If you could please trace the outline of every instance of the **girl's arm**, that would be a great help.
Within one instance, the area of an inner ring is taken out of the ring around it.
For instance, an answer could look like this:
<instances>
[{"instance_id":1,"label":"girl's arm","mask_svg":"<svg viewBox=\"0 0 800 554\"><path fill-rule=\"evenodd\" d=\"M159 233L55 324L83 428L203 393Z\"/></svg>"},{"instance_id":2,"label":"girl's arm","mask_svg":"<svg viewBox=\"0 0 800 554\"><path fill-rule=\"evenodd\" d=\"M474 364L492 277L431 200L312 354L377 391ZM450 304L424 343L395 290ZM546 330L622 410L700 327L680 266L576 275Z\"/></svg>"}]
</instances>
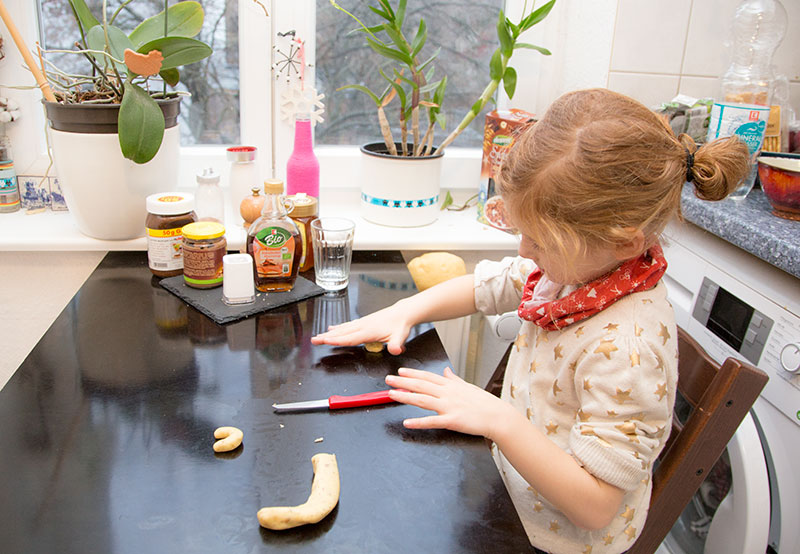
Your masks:
<instances>
[{"instance_id":1,"label":"girl's arm","mask_svg":"<svg viewBox=\"0 0 800 554\"><path fill-rule=\"evenodd\" d=\"M476 311L472 275L464 275L438 284L415 295L401 300L388 307L356 320L333 326L326 332L311 338L312 344L326 344L340 346L354 345L370 342L386 342L388 351L393 354L400 354L411 327L419 323L451 319L471 314Z\"/></svg>"},{"instance_id":2,"label":"girl's arm","mask_svg":"<svg viewBox=\"0 0 800 554\"><path fill-rule=\"evenodd\" d=\"M403 421L406 427L415 429L444 428L465 433L484 436L493 441L523 478L576 525L588 529L600 529L608 525L617 513L624 494L623 490L599 480L580 466L577 461L545 436L519 412L509 404L480 388L464 381L447 368L443 375L401 367L397 376L387 376L386 383L401 390L392 390L389 395L396 401L434 411L438 414Z\"/></svg>"}]
</instances>

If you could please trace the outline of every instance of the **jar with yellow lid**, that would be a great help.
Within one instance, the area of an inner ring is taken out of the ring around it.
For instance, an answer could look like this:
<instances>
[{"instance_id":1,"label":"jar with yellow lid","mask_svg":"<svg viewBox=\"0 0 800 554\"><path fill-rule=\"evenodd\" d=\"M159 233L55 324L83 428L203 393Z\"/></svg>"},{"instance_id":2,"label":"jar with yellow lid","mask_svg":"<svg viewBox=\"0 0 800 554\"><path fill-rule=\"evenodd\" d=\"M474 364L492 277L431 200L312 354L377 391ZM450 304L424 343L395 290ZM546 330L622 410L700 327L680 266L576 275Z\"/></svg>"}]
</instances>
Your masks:
<instances>
[{"instance_id":1,"label":"jar with yellow lid","mask_svg":"<svg viewBox=\"0 0 800 554\"><path fill-rule=\"evenodd\" d=\"M295 221L301 236L302 250L299 271L304 272L314 267L313 249L311 242L311 234L310 227L312 221L318 218L318 201L314 196L309 196L305 193L299 193L288 197L294 206L288 214L291 219Z\"/></svg>"},{"instance_id":2,"label":"jar with yellow lid","mask_svg":"<svg viewBox=\"0 0 800 554\"><path fill-rule=\"evenodd\" d=\"M201 221L186 225L182 228L183 242L184 281L189 286L201 289L213 288L222 285L223 279L223 258L227 250L227 242L225 236L225 227L221 223L209 221Z\"/></svg>"}]
</instances>

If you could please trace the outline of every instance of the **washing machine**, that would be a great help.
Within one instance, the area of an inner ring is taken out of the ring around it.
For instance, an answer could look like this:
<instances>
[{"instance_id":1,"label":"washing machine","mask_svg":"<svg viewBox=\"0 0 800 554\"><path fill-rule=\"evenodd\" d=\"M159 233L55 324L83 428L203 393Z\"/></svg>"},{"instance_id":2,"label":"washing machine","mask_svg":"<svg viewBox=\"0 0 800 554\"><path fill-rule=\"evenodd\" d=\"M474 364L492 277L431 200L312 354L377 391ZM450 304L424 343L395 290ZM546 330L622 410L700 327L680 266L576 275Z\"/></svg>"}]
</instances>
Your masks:
<instances>
[{"instance_id":1,"label":"washing machine","mask_svg":"<svg viewBox=\"0 0 800 554\"><path fill-rule=\"evenodd\" d=\"M665 233L664 248L669 267L664 278L678 324L685 329L720 363L730 355L745 360L765 371L769 377L767 385L715 466L660 548L657 554L725 554L800 553L800 480L795 466L800 457L800 280L690 223L669 225Z\"/></svg>"}]
</instances>

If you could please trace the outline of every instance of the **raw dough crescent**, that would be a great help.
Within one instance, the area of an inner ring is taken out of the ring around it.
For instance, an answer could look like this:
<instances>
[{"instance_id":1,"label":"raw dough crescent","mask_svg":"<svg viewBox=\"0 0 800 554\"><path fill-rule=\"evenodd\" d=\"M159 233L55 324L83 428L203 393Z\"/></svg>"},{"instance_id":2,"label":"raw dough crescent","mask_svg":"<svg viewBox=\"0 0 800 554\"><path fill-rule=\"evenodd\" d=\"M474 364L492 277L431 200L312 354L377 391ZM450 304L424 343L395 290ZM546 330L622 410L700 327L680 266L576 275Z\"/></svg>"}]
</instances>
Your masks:
<instances>
[{"instance_id":1,"label":"raw dough crescent","mask_svg":"<svg viewBox=\"0 0 800 554\"><path fill-rule=\"evenodd\" d=\"M274 530L282 530L296 527L301 525L319 522L331 512L338 502L340 491L340 482L337 462L334 454L320 453L313 456L311 460L314 472L310 495L305 503L297 506L289 507L265 507L260 509L257 514L258 521L262 527Z\"/></svg>"}]
</instances>

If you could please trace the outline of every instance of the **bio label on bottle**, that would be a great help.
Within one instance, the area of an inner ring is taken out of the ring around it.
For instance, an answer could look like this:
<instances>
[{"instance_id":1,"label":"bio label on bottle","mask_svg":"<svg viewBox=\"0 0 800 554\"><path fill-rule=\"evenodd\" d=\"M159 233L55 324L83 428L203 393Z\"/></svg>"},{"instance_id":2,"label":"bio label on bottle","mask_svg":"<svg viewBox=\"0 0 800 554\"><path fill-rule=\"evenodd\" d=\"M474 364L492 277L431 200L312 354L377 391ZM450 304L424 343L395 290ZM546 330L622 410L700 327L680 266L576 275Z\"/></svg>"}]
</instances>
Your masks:
<instances>
[{"instance_id":1,"label":"bio label on bottle","mask_svg":"<svg viewBox=\"0 0 800 554\"><path fill-rule=\"evenodd\" d=\"M267 227L257 232L252 243L254 261L259 277L289 277L292 273L293 258L295 251L295 241L293 235L285 229L278 227Z\"/></svg>"}]
</instances>

